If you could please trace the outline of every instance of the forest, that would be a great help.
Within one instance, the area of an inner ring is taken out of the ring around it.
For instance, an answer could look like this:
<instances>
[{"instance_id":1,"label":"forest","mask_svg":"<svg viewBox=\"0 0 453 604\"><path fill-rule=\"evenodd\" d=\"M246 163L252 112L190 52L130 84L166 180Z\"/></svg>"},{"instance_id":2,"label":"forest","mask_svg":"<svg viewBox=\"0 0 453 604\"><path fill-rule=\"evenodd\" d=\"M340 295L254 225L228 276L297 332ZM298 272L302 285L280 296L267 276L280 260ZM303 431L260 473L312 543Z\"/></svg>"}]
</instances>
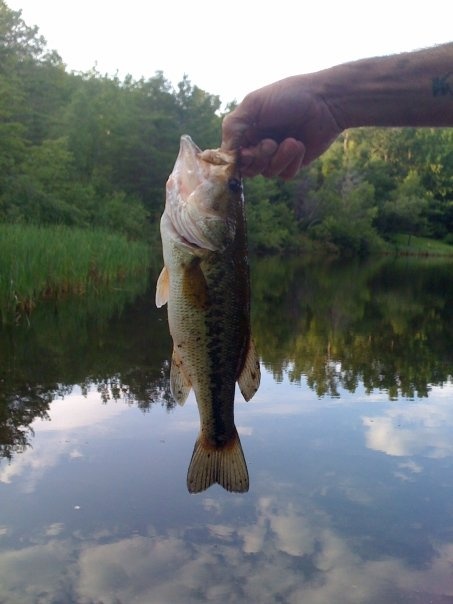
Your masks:
<instances>
[{"instance_id":1,"label":"forest","mask_svg":"<svg viewBox=\"0 0 453 604\"><path fill-rule=\"evenodd\" d=\"M132 240L157 241L159 218L163 208L165 183L175 161L181 133L189 133L201 148L219 147L222 116L220 98L195 86L187 75L174 87L160 71L146 79L120 78L99 73L95 68L85 73L69 72L56 50L49 49L37 26L24 23L20 11L10 10L4 0L0 0L0 223L26 225L63 225L82 229L98 227L121 234ZM323 156L290 182L258 178L246 180L245 189L250 249L259 253L315 251L361 255L388 250L390 246L421 237L453 245L453 129L380 129L368 128L346 131Z\"/></svg>"}]
</instances>

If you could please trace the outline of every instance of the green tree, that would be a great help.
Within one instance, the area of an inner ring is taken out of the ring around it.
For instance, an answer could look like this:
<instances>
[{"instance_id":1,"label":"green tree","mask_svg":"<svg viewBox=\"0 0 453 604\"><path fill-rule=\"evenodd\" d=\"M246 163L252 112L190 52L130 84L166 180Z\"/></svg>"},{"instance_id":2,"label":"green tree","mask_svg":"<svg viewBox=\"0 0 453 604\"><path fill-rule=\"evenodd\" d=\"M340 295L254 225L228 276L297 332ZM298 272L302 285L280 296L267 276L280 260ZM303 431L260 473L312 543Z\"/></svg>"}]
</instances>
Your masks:
<instances>
[{"instance_id":1,"label":"green tree","mask_svg":"<svg viewBox=\"0 0 453 604\"><path fill-rule=\"evenodd\" d=\"M0 71L4 73L15 69L18 62L25 62L31 60L40 60L47 55L46 43L44 38L38 34L38 26L31 27L27 26L21 17L21 11L12 11L3 0L0 0Z\"/></svg>"},{"instance_id":2,"label":"green tree","mask_svg":"<svg viewBox=\"0 0 453 604\"><path fill-rule=\"evenodd\" d=\"M377 247L379 243L377 235L373 228L373 221L377 212L374 202L374 189L372 185L351 171L345 172L340 171L330 173L316 193L316 197L324 208L324 214L321 220L310 229L311 235L322 241L329 246L331 250L366 255L373 246Z\"/></svg>"},{"instance_id":3,"label":"green tree","mask_svg":"<svg viewBox=\"0 0 453 604\"><path fill-rule=\"evenodd\" d=\"M296 242L297 228L293 212L286 203L281 184L276 181L270 181L262 177L258 177L245 184L245 198L248 229L249 248L259 253L280 252L296 249Z\"/></svg>"},{"instance_id":4,"label":"green tree","mask_svg":"<svg viewBox=\"0 0 453 604\"><path fill-rule=\"evenodd\" d=\"M427 209L430 201L427 191L423 188L420 177L415 171L411 170L403 180L401 181L393 192L390 199L383 204L379 218L380 229L387 234L398 233L406 233L410 236L414 234L422 235L426 234L427 226L427 221L424 213Z\"/></svg>"},{"instance_id":5,"label":"green tree","mask_svg":"<svg viewBox=\"0 0 453 604\"><path fill-rule=\"evenodd\" d=\"M192 84L186 75L177 87L176 98L179 114L179 126L182 134L186 133L191 135L191 136L200 148L217 148L220 144L220 130L221 122L218 113L221 105L220 98L207 92Z\"/></svg>"}]
</instances>

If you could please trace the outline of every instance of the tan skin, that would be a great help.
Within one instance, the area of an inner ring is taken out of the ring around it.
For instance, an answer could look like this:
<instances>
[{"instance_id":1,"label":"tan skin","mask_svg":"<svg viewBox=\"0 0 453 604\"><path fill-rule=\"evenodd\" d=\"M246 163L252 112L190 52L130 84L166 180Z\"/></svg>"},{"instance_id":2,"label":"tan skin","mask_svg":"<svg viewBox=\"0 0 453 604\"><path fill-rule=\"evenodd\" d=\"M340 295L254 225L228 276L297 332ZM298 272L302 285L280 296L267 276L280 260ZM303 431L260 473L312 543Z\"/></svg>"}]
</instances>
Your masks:
<instances>
[{"instance_id":1,"label":"tan skin","mask_svg":"<svg viewBox=\"0 0 453 604\"><path fill-rule=\"evenodd\" d=\"M241 148L241 169L243 176L253 176L260 174L271 177L291 178L305 165L324 152L341 132L326 103L313 92L308 81L305 91L301 91L301 78L296 77L272 84L248 95L232 114L225 118L223 124L223 145L227 148Z\"/></svg>"},{"instance_id":2,"label":"tan skin","mask_svg":"<svg viewBox=\"0 0 453 604\"><path fill-rule=\"evenodd\" d=\"M274 83L248 94L239 106L224 119L222 129L222 148L226 150L239 149L242 175L251 177L260 174L269 177L293 178L300 169L321 155L345 128L361 126L453 126L453 42L430 49L386 57L373 58L341 65L313 74L294 76Z\"/></svg>"}]
</instances>

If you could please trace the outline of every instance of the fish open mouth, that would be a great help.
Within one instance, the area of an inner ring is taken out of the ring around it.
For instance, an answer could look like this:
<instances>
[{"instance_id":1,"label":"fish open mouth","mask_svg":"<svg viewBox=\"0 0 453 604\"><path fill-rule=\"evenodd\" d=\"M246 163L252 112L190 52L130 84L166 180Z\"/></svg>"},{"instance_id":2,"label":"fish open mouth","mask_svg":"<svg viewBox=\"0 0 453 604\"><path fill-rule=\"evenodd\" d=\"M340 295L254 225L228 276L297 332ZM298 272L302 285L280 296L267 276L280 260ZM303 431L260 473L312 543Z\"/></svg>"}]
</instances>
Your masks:
<instances>
[{"instance_id":1,"label":"fish open mouth","mask_svg":"<svg viewBox=\"0 0 453 604\"><path fill-rule=\"evenodd\" d=\"M172 237L185 247L189 246L197 250L222 251L233 242L236 225L234 210L232 206L235 200L233 194L239 195L240 181L232 173L235 167L234 156L215 150L202 151L187 134L180 138L180 147L174 168L167 181L166 216L164 223Z\"/></svg>"},{"instance_id":2,"label":"fish open mouth","mask_svg":"<svg viewBox=\"0 0 453 604\"><path fill-rule=\"evenodd\" d=\"M186 201L191 193L199 186L203 178L201 162L200 158L201 150L192 140L189 135L182 135L180 142L180 150L175 165L174 172L176 175L178 189L183 200Z\"/></svg>"}]
</instances>

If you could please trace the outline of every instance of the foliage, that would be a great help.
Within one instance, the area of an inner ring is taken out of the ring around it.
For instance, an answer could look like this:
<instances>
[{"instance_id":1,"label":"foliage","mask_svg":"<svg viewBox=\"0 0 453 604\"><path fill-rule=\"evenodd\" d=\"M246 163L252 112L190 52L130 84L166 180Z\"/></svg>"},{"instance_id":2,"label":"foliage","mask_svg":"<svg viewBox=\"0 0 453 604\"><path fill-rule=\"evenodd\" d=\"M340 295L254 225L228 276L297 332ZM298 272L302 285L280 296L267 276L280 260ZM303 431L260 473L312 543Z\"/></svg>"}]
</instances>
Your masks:
<instances>
[{"instance_id":1,"label":"foliage","mask_svg":"<svg viewBox=\"0 0 453 604\"><path fill-rule=\"evenodd\" d=\"M388 257L365 261L326 258L322 264L307 258L271 258L253 263L253 286L252 324L255 343L263 362L277 380L282 380L285 374L296 384L304 375L309 386L320 396L339 396L340 388L354 392L362 382L366 391L380 390L388 393L389 398L427 396L432 384L442 385L452 381L452 329L453 285L451 279L452 260L404 258L395 260Z\"/></svg>"},{"instance_id":2,"label":"foliage","mask_svg":"<svg viewBox=\"0 0 453 604\"><path fill-rule=\"evenodd\" d=\"M159 71L151 79L135 81L129 77L122 81L102 75L95 70L82 74L68 73L56 53L47 50L46 43L35 27L29 27L22 21L20 11L12 11L0 0L0 222L43 224L63 224L82 227L100 226L126 234L130 238L150 237L163 206L164 185L175 159L181 134L188 132L201 147L217 146L220 129L219 98L192 85L187 77L174 89Z\"/></svg>"},{"instance_id":3,"label":"foliage","mask_svg":"<svg viewBox=\"0 0 453 604\"><path fill-rule=\"evenodd\" d=\"M297 179L295 206L301 228L323 242L331 250L364 254L382 248L382 239L387 239L395 233L415 234L437 238L446 238L452 227L453 177L453 157L448 143L451 139L451 131L446 129L386 129L364 128L345 132L331 148ZM436 147L437 140L441 146Z\"/></svg>"},{"instance_id":4,"label":"foliage","mask_svg":"<svg viewBox=\"0 0 453 604\"><path fill-rule=\"evenodd\" d=\"M245 183L245 198L249 236L249 246L251 250L260 253L276 253L289 250L296 247L296 236L297 232L292 211L288 206L282 193L281 184L258 176L255 180Z\"/></svg>"},{"instance_id":5,"label":"foliage","mask_svg":"<svg viewBox=\"0 0 453 604\"><path fill-rule=\"evenodd\" d=\"M84 293L92 287L117 285L130 276L147 275L150 251L146 244L139 242L130 242L123 236L101 230L93 230L70 228L63 226L43 227L0 224L0 322L8 322L12 319L30 314L39 298L64 295L68 293Z\"/></svg>"},{"instance_id":6,"label":"foliage","mask_svg":"<svg viewBox=\"0 0 453 604\"><path fill-rule=\"evenodd\" d=\"M220 142L220 99L192 84L187 76L174 88L159 71L147 79L109 77L93 69L86 73L68 73L57 52L49 50L37 27L25 24L19 11L11 10L0 0L0 222L28 224L62 224L79 227L104 227L121 233L132 239L154 237L163 206L165 182L173 167L181 134L188 133L201 148L218 147ZM258 178L247 182L245 191L251 249L264 253L301 249L309 239L329 252L364 255L382 248L383 242L398 233L452 241L453 219L453 131L449 129L429 129L363 128L345 132L326 153L290 183Z\"/></svg>"},{"instance_id":7,"label":"foliage","mask_svg":"<svg viewBox=\"0 0 453 604\"><path fill-rule=\"evenodd\" d=\"M389 238L389 243L393 246L396 255L407 255L430 256L442 256L447 257L452 255L452 251L451 244L453 240L449 244L443 241L437 240L430 238L421 237L403 234L398 234Z\"/></svg>"}]
</instances>

